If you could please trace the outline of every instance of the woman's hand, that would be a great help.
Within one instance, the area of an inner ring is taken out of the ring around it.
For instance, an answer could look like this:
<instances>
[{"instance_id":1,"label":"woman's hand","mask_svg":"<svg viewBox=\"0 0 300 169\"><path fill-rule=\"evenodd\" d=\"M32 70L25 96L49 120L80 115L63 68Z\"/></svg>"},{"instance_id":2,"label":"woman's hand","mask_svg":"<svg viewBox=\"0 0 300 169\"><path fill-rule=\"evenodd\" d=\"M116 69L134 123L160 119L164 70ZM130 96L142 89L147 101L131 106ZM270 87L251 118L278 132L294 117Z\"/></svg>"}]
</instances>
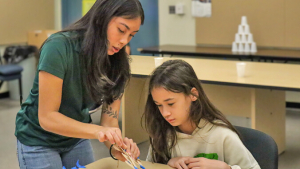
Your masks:
<instances>
[{"instance_id":1,"label":"woman's hand","mask_svg":"<svg viewBox=\"0 0 300 169\"><path fill-rule=\"evenodd\" d=\"M201 169L231 169L231 167L229 165L222 161L209 159L201 157L199 158L191 158L186 161L189 169Z\"/></svg>"},{"instance_id":2,"label":"woman's hand","mask_svg":"<svg viewBox=\"0 0 300 169\"><path fill-rule=\"evenodd\" d=\"M100 126L101 128L100 130L96 132L96 136L100 142L103 142L108 141L112 144L116 144L120 147L124 149L127 149L127 147L124 143L123 139L122 138L121 130L119 128L115 127L106 127Z\"/></svg>"},{"instance_id":3,"label":"woman's hand","mask_svg":"<svg viewBox=\"0 0 300 169\"><path fill-rule=\"evenodd\" d=\"M134 143L132 139L128 139L126 136L123 140L127 147L127 149L125 149L128 154L130 154L133 159L137 159L138 156L139 158L140 153L139 148L138 148L136 143L135 142ZM120 160L124 162L126 161L126 159L122 154L122 153L114 148L112 148L112 152L111 152L112 154L115 158Z\"/></svg>"},{"instance_id":4,"label":"woman's hand","mask_svg":"<svg viewBox=\"0 0 300 169\"><path fill-rule=\"evenodd\" d=\"M178 169L188 169L187 162L188 160L192 158L193 157L176 157L174 158L173 158L168 161L168 165L171 167Z\"/></svg>"}]
</instances>

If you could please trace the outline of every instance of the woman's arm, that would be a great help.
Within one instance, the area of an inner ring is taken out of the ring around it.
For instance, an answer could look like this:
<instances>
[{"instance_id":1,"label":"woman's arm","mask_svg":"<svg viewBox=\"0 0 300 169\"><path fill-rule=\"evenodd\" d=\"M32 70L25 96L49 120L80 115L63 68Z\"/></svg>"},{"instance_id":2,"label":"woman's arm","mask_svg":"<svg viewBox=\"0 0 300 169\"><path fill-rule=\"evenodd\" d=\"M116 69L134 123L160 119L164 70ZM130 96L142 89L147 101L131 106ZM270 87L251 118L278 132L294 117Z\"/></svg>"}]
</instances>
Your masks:
<instances>
[{"instance_id":1,"label":"woman's arm","mask_svg":"<svg viewBox=\"0 0 300 169\"><path fill-rule=\"evenodd\" d=\"M115 100L112 104L109 105L105 104L103 105L100 123L101 126L108 127L112 127L119 128L118 120L120 107L121 103L122 96L120 96L119 99ZM123 140L125 145L123 148L127 150L127 152L131 154L133 158L135 158L136 159L140 154L139 148L138 148L136 143L131 139L125 137ZM112 154L118 159L125 161L125 158L121 155L122 154L114 149L112 149ZM110 147L112 143L111 141L109 142L105 142L106 147ZM120 133L121 135L121 131L119 129Z\"/></svg>"},{"instance_id":2,"label":"woman's arm","mask_svg":"<svg viewBox=\"0 0 300 169\"><path fill-rule=\"evenodd\" d=\"M119 146L124 146L122 137L119 129L117 125L113 125L107 126L109 125L101 126L93 124L89 124L80 122L66 116L58 112L61 103L62 91L63 80L51 74L44 71L39 71L39 106L38 110L39 122L41 126L44 130L68 137L80 138L89 139L99 139L100 143L108 140L113 143L117 143Z\"/></svg>"}]
</instances>

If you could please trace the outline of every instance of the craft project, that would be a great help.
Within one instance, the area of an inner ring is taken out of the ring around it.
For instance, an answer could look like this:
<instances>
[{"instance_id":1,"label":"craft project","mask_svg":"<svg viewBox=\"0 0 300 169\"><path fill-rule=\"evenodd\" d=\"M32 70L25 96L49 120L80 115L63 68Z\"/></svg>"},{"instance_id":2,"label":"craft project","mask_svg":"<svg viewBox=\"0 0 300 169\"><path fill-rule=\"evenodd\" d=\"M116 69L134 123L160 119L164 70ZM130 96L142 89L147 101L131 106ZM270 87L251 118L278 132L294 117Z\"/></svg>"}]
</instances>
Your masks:
<instances>
[{"instance_id":1,"label":"craft project","mask_svg":"<svg viewBox=\"0 0 300 169\"><path fill-rule=\"evenodd\" d=\"M113 147L114 148L118 151L120 151L126 160L125 163L129 165L130 167L134 169L138 169L138 167L139 165L141 169L145 169L145 168L142 164L140 159L138 157L135 161L134 157L133 159L132 156L127 153L126 150L125 150L118 146L114 144Z\"/></svg>"},{"instance_id":2,"label":"craft project","mask_svg":"<svg viewBox=\"0 0 300 169\"><path fill-rule=\"evenodd\" d=\"M85 166L81 166L79 163L79 160L78 160L75 167L71 168L74 169L87 168ZM67 168L63 166L63 168L61 169L65 169Z\"/></svg>"}]
</instances>

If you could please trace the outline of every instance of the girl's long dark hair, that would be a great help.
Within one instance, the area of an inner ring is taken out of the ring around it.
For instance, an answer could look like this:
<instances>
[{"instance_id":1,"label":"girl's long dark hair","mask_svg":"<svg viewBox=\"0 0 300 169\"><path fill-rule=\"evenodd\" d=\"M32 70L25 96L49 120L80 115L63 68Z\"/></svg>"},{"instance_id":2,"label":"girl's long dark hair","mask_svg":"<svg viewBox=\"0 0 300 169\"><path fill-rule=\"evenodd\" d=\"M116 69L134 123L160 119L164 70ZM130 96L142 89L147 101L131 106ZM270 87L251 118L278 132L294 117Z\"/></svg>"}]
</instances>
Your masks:
<instances>
[{"instance_id":1,"label":"girl's long dark hair","mask_svg":"<svg viewBox=\"0 0 300 169\"><path fill-rule=\"evenodd\" d=\"M211 123L215 125L222 126L226 127L237 133L237 132L232 125L226 118L209 100L204 92L202 87L191 65L184 61L180 60L170 60L165 62L154 71L151 76L149 84L149 92L145 108L144 117L144 126L146 130L150 136L150 142L152 149L152 158L153 162L166 164L171 158L171 151L177 143L176 127L174 127L167 122L161 114L157 106L154 102L151 93L152 89L158 87L162 87L167 90L173 92L178 93L182 93L187 96L191 95L191 94L197 97L197 100L192 102L190 109L190 116L191 123L193 123L197 126L202 118L207 120ZM198 92L198 96L191 93L191 88L196 88ZM224 124L220 123L215 123L214 120L220 120L224 122Z\"/></svg>"},{"instance_id":2,"label":"girl's long dark hair","mask_svg":"<svg viewBox=\"0 0 300 169\"><path fill-rule=\"evenodd\" d=\"M82 40L81 53L81 59L83 71L82 75L84 83L88 89L92 98L96 103L100 103L103 101L109 104L120 97L130 77L130 73L129 58L125 51L125 47L118 52L111 56L108 56L107 51L108 47L107 32L108 25L113 17L122 17L128 19L134 19L140 17L142 25L144 21L144 12L139 0L97 0L90 10L79 20L62 31L63 32L74 31L78 32L78 36L73 38Z\"/></svg>"}]
</instances>

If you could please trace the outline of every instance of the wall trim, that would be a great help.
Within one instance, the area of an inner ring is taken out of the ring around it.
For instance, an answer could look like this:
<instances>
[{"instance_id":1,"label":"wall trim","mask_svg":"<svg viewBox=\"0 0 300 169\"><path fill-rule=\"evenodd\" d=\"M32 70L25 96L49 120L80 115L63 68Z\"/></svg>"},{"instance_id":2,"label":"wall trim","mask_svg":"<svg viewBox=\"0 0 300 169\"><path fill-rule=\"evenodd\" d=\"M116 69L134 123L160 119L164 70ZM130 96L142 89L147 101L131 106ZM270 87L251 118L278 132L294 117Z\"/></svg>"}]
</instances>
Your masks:
<instances>
[{"instance_id":1,"label":"wall trim","mask_svg":"<svg viewBox=\"0 0 300 169\"><path fill-rule=\"evenodd\" d=\"M4 98L8 98L9 96L9 92L8 91L6 92L0 93L0 99Z\"/></svg>"},{"instance_id":2,"label":"wall trim","mask_svg":"<svg viewBox=\"0 0 300 169\"><path fill-rule=\"evenodd\" d=\"M296 108L300 109L300 103L296 102L286 102L286 108Z\"/></svg>"}]
</instances>

